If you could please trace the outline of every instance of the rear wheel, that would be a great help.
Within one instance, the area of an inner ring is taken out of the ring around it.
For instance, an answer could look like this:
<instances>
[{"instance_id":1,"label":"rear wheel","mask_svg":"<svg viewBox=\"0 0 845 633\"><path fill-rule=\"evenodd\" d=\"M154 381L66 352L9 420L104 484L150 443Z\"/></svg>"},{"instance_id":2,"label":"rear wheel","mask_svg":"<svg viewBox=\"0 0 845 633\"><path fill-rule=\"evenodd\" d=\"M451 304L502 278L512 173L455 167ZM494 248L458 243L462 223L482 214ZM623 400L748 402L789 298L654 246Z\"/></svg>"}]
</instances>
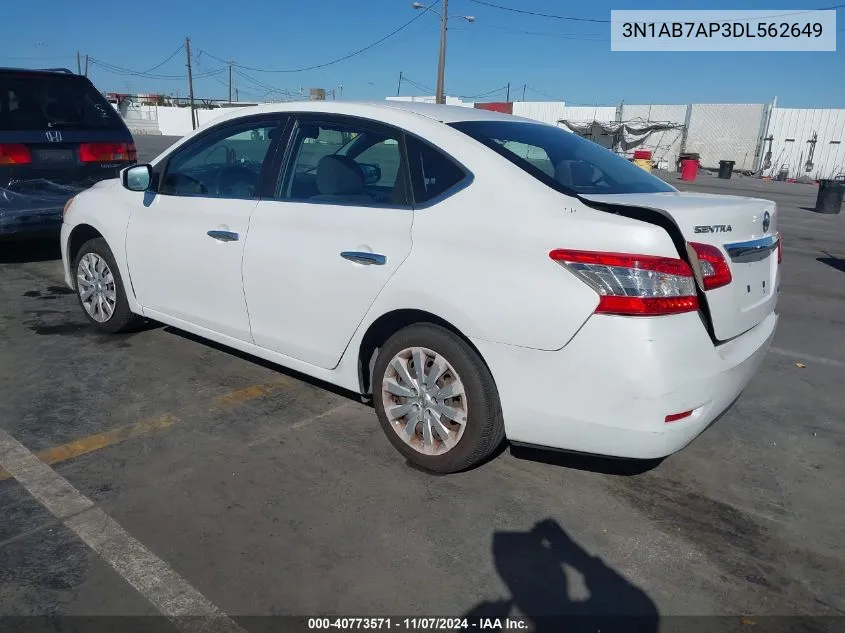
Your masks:
<instances>
[{"instance_id":1,"label":"rear wheel","mask_svg":"<svg viewBox=\"0 0 845 633\"><path fill-rule=\"evenodd\" d=\"M84 243L75 257L72 268L79 302L88 321L99 331L106 333L115 333L128 331L136 327L140 320L138 316L133 314L129 308L121 277L112 252L103 238L95 238Z\"/></svg>"},{"instance_id":2,"label":"rear wheel","mask_svg":"<svg viewBox=\"0 0 845 633\"><path fill-rule=\"evenodd\" d=\"M409 461L426 470L442 473L457 472L478 464L494 451L504 438L504 429L498 394L492 377L480 357L466 342L449 330L432 324L420 324L404 328L391 336L379 351L374 368L374 405L383 430L391 442Z\"/></svg>"}]
</instances>

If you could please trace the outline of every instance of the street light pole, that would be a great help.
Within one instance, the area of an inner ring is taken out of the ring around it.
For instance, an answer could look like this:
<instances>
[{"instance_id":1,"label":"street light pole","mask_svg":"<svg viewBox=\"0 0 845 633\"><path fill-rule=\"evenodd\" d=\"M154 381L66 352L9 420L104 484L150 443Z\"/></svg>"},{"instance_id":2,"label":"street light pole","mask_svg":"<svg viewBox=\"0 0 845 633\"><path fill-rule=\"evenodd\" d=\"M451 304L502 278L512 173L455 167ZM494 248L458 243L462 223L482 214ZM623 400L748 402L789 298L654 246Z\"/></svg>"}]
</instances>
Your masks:
<instances>
[{"instance_id":1,"label":"street light pole","mask_svg":"<svg viewBox=\"0 0 845 633\"><path fill-rule=\"evenodd\" d=\"M448 11L448 0L443 0L442 12L439 12L432 8L433 5L426 6L418 2L413 2L412 7L417 10L431 11L437 14L441 17L441 35L438 65L438 72L436 88L436 103L441 104L445 104L445 62L446 52L447 24L450 17L457 17L471 23L475 21L475 17L466 15L458 16L449 16ZM401 86L401 74L400 76L400 88Z\"/></svg>"},{"instance_id":2,"label":"street light pole","mask_svg":"<svg viewBox=\"0 0 845 633\"><path fill-rule=\"evenodd\" d=\"M448 11L448 0L443 0L442 19L440 47L439 53L438 70L436 89L436 104L445 104L444 83L445 85L445 67L446 45L447 33Z\"/></svg>"}]
</instances>

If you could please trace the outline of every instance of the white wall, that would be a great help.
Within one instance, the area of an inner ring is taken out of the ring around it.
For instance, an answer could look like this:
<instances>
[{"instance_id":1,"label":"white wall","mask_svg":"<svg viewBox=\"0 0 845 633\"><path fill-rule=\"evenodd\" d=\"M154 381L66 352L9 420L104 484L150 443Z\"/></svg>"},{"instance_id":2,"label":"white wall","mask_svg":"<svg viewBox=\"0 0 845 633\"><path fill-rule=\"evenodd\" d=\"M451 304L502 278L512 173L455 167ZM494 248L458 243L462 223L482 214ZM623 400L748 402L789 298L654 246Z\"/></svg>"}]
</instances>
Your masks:
<instances>
[{"instance_id":1,"label":"white wall","mask_svg":"<svg viewBox=\"0 0 845 633\"><path fill-rule=\"evenodd\" d=\"M755 154L765 109L764 104L692 104L691 109L685 151L699 153L701 165L706 168L718 168L720 160L735 160L734 170L754 169L756 165Z\"/></svg>"},{"instance_id":2,"label":"white wall","mask_svg":"<svg viewBox=\"0 0 845 633\"><path fill-rule=\"evenodd\" d=\"M166 135L179 136L183 136L192 130L190 108L168 107L158 107L157 110L159 127L161 134Z\"/></svg>"},{"instance_id":3,"label":"white wall","mask_svg":"<svg viewBox=\"0 0 845 633\"><path fill-rule=\"evenodd\" d=\"M774 108L765 137L772 136L771 151L771 167L763 172L765 176L776 176L782 167L789 170L788 178L807 176L814 179L832 178L845 173L845 109L794 109ZM814 133L818 134L810 171L805 170L805 165L808 159L810 143ZM762 155L766 155L768 143L763 143Z\"/></svg>"},{"instance_id":4,"label":"white wall","mask_svg":"<svg viewBox=\"0 0 845 633\"><path fill-rule=\"evenodd\" d=\"M426 95L424 96L396 96L386 97L386 101L418 102L436 104L436 96L432 95ZM474 102L463 101L461 98L447 95L445 95L446 105L453 105L467 107L474 107Z\"/></svg>"},{"instance_id":5,"label":"white wall","mask_svg":"<svg viewBox=\"0 0 845 633\"><path fill-rule=\"evenodd\" d=\"M519 116L553 125L558 125L558 121L565 118L565 102L539 102L519 101L513 103L513 114Z\"/></svg>"},{"instance_id":6,"label":"white wall","mask_svg":"<svg viewBox=\"0 0 845 633\"><path fill-rule=\"evenodd\" d=\"M565 119L575 122L584 123L593 121L606 122L612 122L616 120L616 106L573 106L567 105L565 108Z\"/></svg>"}]
</instances>

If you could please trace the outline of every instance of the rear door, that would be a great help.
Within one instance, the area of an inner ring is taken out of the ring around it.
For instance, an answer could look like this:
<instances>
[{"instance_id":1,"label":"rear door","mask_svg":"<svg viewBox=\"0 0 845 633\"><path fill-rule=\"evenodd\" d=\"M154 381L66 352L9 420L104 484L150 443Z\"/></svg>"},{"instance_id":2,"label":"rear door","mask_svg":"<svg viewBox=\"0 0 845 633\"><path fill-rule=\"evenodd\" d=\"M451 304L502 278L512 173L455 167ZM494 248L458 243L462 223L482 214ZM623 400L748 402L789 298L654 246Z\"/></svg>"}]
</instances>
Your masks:
<instances>
[{"instance_id":1,"label":"rear door","mask_svg":"<svg viewBox=\"0 0 845 633\"><path fill-rule=\"evenodd\" d=\"M253 338L257 345L329 370L337 365L348 343L379 292L410 253L413 212L407 192L408 179L402 130L359 119L337 116L302 116L298 117L274 197L260 200L254 210L244 255L243 276Z\"/></svg>"}]
</instances>

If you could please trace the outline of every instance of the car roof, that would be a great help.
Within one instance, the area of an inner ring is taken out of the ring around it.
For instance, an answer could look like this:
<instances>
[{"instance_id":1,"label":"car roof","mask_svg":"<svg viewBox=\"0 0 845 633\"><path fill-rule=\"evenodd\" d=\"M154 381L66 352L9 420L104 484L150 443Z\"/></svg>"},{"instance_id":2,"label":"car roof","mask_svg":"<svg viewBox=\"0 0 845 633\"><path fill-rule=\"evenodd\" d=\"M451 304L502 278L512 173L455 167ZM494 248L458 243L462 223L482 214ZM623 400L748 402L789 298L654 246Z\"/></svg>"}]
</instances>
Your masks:
<instances>
[{"instance_id":1,"label":"car roof","mask_svg":"<svg viewBox=\"0 0 845 633\"><path fill-rule=\"evenodd\" d=\"M64 76L69 75L76 76L80 76L68 69L63 68L38 69L11 67L0 67L0 73L42 74L47 75L60 75Z\"/></svg>"},{"instance_id":2,"label":"car roof","mask_svg":"<svg viewBox=\"0 0 845 633\"><path fill-rule=\"evenodd\" d=\"M397 101L388 100L382 101L354 101L350 100L334 101L314 100L266 104L239 108L225 118L233 118L255 114L262 114L278 112L308 112L332 114L344 114L358 116L365 114L377 120L381 111L403 112L413 117L423 117L444 123L451 123L473 121L501 121L539 123L533 120L504 113L471 107L434 104L430 103Z\"/></svg>"}]
</instances>

